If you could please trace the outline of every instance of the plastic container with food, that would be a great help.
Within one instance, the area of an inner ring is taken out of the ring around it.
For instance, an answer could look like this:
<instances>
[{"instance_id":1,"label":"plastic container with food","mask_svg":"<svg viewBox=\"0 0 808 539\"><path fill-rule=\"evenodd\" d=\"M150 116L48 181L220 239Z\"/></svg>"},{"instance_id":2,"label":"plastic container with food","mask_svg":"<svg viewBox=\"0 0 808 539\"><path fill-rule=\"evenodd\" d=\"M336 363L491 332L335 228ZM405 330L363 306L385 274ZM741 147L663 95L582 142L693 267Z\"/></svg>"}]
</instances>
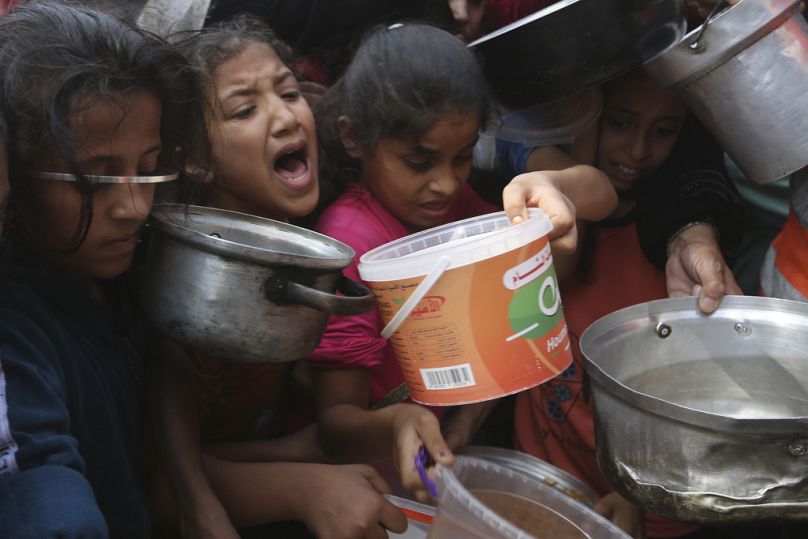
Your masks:
<instances>
[{"instance_id":1,"label":"plastic container with food","mask_svg":"<svg viewBox=\"0 0 808 539\"><path fill-rule=\"evenodd\" d=\"M452 468L439 466L436 481L438 489L438 511L428 535L428 539L631 539L628 535L599 514L539 480L483 459L458 455Z\"/></svg>"}]
</instances>

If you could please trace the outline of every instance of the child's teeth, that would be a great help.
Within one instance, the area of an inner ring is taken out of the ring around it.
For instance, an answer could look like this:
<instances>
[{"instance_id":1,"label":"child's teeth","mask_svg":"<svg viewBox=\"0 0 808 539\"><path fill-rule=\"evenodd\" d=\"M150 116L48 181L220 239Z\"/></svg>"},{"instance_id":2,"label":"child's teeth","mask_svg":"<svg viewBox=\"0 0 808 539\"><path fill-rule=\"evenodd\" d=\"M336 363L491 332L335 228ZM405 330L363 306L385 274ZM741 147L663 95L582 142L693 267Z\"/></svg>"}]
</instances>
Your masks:
<instances>
[{"instance_id":1,"label":"child's teeth","mask_svg":"<svg viewBox=\"0 0 808 539\"><path fill-rule=\"evenodd\" d=\"M637 173L638 172L634 169L629 168L619 164L617 166L619 170L623 173L631 175L633 175Z\"/></svg>"}]
</instances>

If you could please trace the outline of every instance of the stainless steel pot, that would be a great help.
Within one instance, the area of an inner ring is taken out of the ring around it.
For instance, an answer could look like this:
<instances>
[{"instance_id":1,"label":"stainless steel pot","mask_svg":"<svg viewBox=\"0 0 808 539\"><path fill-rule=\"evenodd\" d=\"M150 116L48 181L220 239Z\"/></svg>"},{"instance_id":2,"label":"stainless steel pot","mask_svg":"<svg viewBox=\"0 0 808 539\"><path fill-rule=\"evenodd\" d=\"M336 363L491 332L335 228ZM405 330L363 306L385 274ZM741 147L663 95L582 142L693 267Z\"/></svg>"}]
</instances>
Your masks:
<instances>
[{"instance_id":1,"label":"stainless steel pot","mask_svg":"<svg viewBox=\"0 0 808 539\"><path fill-rule=\"evenodd\" d=\"M350 247L326 236L288 224L244 214L211 208L164 203L153 208L150 221L151 233L142 298L147 318L159 330L170 338L217 358L244 361L289 361L305 357L319 342L330 314L356 314L373 309L373 296L367 288L342 276L341 270L353 261L354 253ZM333 294L338 288L344 295Z\"/></svg>"},{"instance_id":2,"label":"stainless steel pot","mask_svg":"<svg viewBox=\"0 0 808 539\"><path fill-rule=\"evenodd\" d=\"M630 70L679 42L685 31L684 0L563 0L485 36L468 45L482 56L484 73L499 103L511 109L518 109L554 100L599 84Z\"/></svg>"},{"instance_id":3,"label":"stainless steel pot","mask_svg":"<svg viewBox=\"0 0 808 539\"><path fill-rule=\"evenodd\" d=\"M597 320L581 336L580 345L592 386L598 461L609 479L619 491L645 509L674 519L702 523L737 523L770 519L808 519L808 304L784 300L739 296L725 298L716 312L708 317L699 312L695 298L678 298L655 301L626 308Z\"/></svg>"},{"instance_id":4,"label":"stainless steel pot","mask_svg":"<svg viewBox=\"0 0 808 539\"><path fill-rule=\"evenodd\" d=\"M771 183L808 165L808 76L808 25L798 10L799 0L742 0L690 33L676 46L645 65L645 69L662 84L681 89L691 109L708 128L751 181L761 184Z\"/></svg>"}]
</instances>

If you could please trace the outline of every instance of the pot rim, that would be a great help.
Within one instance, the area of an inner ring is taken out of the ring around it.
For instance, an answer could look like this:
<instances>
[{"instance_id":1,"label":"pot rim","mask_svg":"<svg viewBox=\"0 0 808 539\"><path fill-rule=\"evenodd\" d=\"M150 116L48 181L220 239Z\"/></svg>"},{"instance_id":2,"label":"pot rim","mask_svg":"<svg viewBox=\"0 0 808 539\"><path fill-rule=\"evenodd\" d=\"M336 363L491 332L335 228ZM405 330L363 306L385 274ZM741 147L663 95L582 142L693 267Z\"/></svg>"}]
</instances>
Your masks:
<instances>
[{"instance_id":1,"label":"pot rim","mask_svg":"<svg viewBox=\"0 0 808 539\"><path fill-rule=\"evenodd\" d=\"M148 224L156 230L181 243L203 252L266 266L295 266L307 269L332 270L340 270L348 266L354 258L355 252L351 247L330 237L295 225L239 212L202 206L171 203L161 203L153 206ZM192 214L207 215L222 219L228 220L232 223L240 221L250 225L281 230L284 234L306 242L313 242L327 248L340 257L283 252L214 237L199 231L187 225L187 217Z\"/></svg>"},{"instance_id":2,"label":"pot rim","mask_svg":"<svg viewBox=\"0 0 808 539\"><path fill-rule=\"evenodd\" d=\"M687 86L724 63L775 30L797 13L800 0L743 0L737 4L732 5L718 13L712 20L697 27L685 35L680 42L645 64L644 69L665 86L677 88ZM699 40L700 46L694 50L691 45L701 33L705 29Z\"/></svg>"},{"instance_id":3,"label":"pot rim","mask_svg":"<svg viewBox=\"0 0 808 539\"><path fill-rule=\"evenodd\" d=\"M718 310L710 316L699 311L696 297L683 297L655 300L621 309L598 319L581 334L580 341L581 353L587 372L595 385L625 402L628 406L697 427L737 434L797 435L804 436L808 431L808 416L800 416L773 418L735 418L686 406L633 389L616 378L590 358L600 345L608 341L612 334L629 324L656 327L661 316L667 321L679 319L700 318L723 316L730 318L733 312L748 314L738 316L742 319L751 319L748 309L753 309L759 316L774 312L808 317L808 304L798 301L750 296L726 296L722 300Z\"/></svg>"}]
</instances>

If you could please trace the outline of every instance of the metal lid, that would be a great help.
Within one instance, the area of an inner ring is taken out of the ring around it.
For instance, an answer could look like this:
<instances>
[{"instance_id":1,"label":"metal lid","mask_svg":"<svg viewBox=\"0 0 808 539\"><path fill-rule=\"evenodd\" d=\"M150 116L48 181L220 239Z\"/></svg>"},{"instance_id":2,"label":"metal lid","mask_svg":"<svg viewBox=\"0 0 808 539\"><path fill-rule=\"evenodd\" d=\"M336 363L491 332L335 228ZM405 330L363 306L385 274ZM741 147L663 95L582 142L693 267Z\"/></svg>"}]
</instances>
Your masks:
<instances>
[{"instance_id":1,"label":"metal lid","mask_svg":"<svg viewBox=\"0 0 808 539\"><path fill-rule=\"evenodd\" d=\"M720 12L703 25L690 32L674 47L661 54L646 64L643 68L665 86L685 86L722 64L781 25L798 10L799 0L744 0Z\"/></svg>"},{"instance_id":2,"label":"metal lid","mask_svg":"<svg viewBox=\"0 0 808 539\"><path fill-rule=\"evenodd\" d=\"M238 259L263 265L293 265L312 269L339 270L350 264L355 255L352 248L334 239L307 229L274 220L241 213L213 208L178 204L157 204L152 209L150 224L155 230L196 249L226 257Z\"/></svg>"}]
</instances>

